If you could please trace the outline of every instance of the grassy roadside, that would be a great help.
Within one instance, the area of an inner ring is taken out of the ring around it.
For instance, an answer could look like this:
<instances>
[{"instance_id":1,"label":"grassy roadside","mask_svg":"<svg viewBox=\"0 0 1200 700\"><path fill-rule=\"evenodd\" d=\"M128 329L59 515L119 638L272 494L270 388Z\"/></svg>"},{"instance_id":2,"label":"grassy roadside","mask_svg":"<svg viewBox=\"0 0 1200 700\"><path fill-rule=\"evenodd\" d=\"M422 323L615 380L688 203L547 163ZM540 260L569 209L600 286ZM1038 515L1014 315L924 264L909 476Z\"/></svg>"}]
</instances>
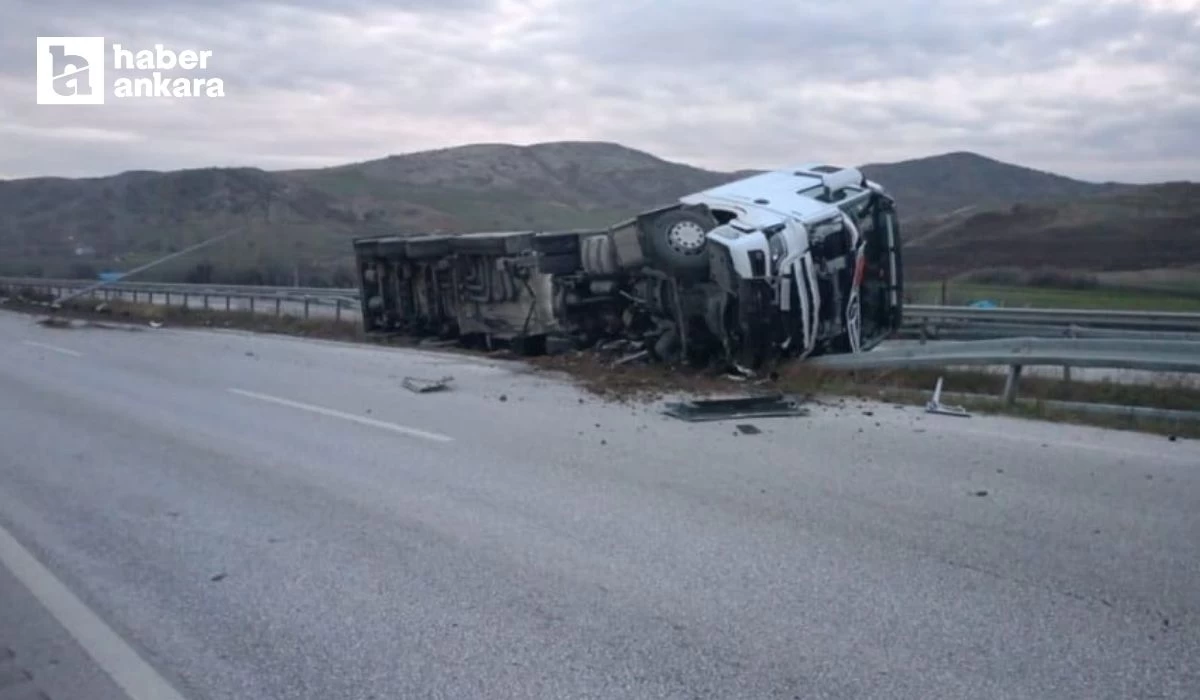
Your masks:
<instances>
[{"instance_id":1,"label":"grassy roadside","mask_svg":"<svg viewBox=\"0 0 1200 700\"><path fill-rule=\"evenodd\" d=\"M535 369L566 374L588 392L609 401L644 402L675 394L699 396L751 392L781 392L797 395L850 397L923 406L940 376L947 392L1000 396L1005 376L981 372L908 369L847 372L824 370L800 362L783 366L769 378L739 382L719 373L645 364L612 365L617 356L588 352L530 358L526 361ZM1100 382L1066 382L1049 377L1023 376L1020 387L1021 400L1015 407L978 399L955 401L978 413L1007 415L1200 439L1200 422L1168 420L1074 412L1048 406L1045 401L1073 401L1200 412L1200 389L1182 385L1163 387ZM306 337L403 346L419 346L417 339L399 338L383 340L365 337L357 322L217 310L199 310L115 301L101 305L93 299L72 301L54 315L75 319L145 325L153 321L169 326L223 328ZM48 307L11 299L0 308L37 315L50 315ZM475 352L452 346L444 349L459 352Z\"/></svg>"}]
</instances>

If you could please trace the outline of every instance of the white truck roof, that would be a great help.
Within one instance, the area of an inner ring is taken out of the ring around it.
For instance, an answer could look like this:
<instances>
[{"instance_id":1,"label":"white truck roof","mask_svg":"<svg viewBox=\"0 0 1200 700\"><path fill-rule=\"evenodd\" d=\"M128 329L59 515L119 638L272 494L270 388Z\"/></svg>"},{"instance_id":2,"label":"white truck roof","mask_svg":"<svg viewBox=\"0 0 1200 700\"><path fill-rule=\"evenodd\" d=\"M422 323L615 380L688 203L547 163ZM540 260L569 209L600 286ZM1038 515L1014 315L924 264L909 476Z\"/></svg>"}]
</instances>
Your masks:
<instances>
[{"instance_id":1,"label":"white truck roof","mask_svg":"<svg viewBox=\"0 0 1200 700\"><path fill-rule=\"evenodd\" d=\"M734 209L742 220L754 220L759 218L753 210L766 210L807 222L825 219L837 212L839 201L867 192L871 185L857 168L842 168L814 163L807 163L795 167L765 172L680 198L685 205L706 205L714 209Z\"/></svg>"}]
</instances>

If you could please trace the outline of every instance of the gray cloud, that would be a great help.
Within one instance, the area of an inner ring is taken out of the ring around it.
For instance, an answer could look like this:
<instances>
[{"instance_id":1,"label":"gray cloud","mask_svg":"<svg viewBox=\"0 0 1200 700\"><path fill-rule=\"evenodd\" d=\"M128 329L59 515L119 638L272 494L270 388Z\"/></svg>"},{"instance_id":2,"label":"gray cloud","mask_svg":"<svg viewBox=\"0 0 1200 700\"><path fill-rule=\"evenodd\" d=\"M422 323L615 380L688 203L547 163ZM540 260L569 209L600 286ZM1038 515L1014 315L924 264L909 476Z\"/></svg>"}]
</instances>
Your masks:
<instances>
[{"instance_id":1,"label":"gray cloud","mask_svg":"<svg viewBox=\"0 0 1200 700\"><path fill-rule=\"evenodd\" d=\"M888 160L965 149L1087 178L1144 180L1200 177L1200 142L1191 126L1200 122L1200 0L980 0L861 0L850 5L802 0L648 0L606 4L587 0L304 0L300 2L167 1L153 6L127 0L102 3L60 0L30 4L0 0L7 31L0 38L0 176L105 174L126 169L238 165L310 167L476 141L524 143L560 139L615 140L665 157L717 168L764 167L813 158L846 163ZM223 100L113 101L101 107L51 107L32 104L35 35L102 35L125 46L210 49L215 53L209 74L226 80Z\"/></svg>"}]
</instances>

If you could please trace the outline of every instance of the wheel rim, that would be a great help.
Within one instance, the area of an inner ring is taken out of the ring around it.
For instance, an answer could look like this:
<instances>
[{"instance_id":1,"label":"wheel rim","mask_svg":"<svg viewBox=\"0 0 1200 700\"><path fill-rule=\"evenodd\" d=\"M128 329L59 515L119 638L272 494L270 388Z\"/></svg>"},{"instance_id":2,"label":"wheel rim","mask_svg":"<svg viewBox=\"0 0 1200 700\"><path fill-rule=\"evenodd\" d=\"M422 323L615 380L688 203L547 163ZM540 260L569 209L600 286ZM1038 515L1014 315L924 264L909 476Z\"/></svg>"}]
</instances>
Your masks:
<instances>
[{"instance_id":1,"label":"wheel rim","mask_svg":"<svg viewBox=\"0 0 1200 700\"><path fill-rule=\"evenodd\" d=\"M698 253L704 244L706 232L699 224L689 221L681 221L670 227L667 236L668 242L672 248L682 253L690 255Z\"/></svg>"}]
</instances>

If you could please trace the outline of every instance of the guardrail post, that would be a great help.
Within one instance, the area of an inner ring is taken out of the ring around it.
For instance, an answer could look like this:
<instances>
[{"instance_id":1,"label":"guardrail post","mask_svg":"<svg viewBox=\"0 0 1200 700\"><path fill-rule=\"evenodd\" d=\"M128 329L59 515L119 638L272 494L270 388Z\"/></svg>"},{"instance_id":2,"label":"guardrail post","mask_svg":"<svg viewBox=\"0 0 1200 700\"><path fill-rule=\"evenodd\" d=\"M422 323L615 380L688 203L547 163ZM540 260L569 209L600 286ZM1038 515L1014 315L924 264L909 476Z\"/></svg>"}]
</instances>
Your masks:
<instances>
[{"instance_id":1,"label":"guardrail post","mask_svg":"<svg viewBox=\"0 0 1200 700\"><path fill-rule=\"evenodd\" d=\"M1002 399L1003 403L1007 405L1015 405L1020 375L1022 371L1022 365L1011 365L1007 376Z\"/></svg>"},{"instance_id":2,"label":"guardrail post","mask_svg":"<svg viewBox=\"0 0 1200 700\"><path fill-rule=\"evenodd\" d=\"M171 296L169 291L165 293L165 304L166 306L170 306L171 300Z\"/></svg>"},{"instance_id":3,"label":"guardrail post","mask_svg":"<svg viewBox=\"0 0 1200 700\"><path fill-rule=\"evenodd\" d=\"M231 297L227 295L225 298L225 309L226 311L230 311L231 307Z\"/></svg>"},{"instance_id":4,"label":"guardrail post","mask_svg":"<svg viewBox=\"0 0 1200 700\"><path fill-rule=\"evenodd\" d=\"M183 308L188 308L189 296L189 294L185 292L183 295Z\"/></svg>"},{"instance_id":5,"label":"guardrail post","mask_svg":"<svg viewBox=\"0 0 1200 700\"><path fill-rule=\"evenodd\" d=\"M1072 378L1070 365L1063 365L1063 382L1070 383ZM1067 337L1072 338L1076 338L1076 330L1074 326L1070 326L1067 332Z\"/></svg>"},{"instance_id":6,"label":"guardrail post","mask_svg":"<svg viewBox=\"0 0 1200 700\"><path fill-rule=\"evenodd\" d=\"M341 318L342 303L340 298L335 299L335 321L340 322Z\"/></svg>"},{"instance_id":7,"label":"guardrail post","mask_svg":"<svg viewBox=\"0 0 1200 700\"><path fill-rule=\"evenodd\" d=\"M249 309L252 314L255 310L255 297L250 295L249 300Z\"/></svg>"},{"instance_id":8,"label":"guardrail post","mask_svg":"<svg viewBox=\"0 0 1200 700\"><path fill-rule=\"evenodd\" d=\"M204 293L203 298L203 309L208 311L209 307L209 295Z\"/></svg>"},{"instance_id":9,"label":"guardrail post","mask_svg":"<svg viewBox=\"0 0 1200 700\"><path fill-rule=\"evenodd\" d=\"M276 297L275 302L275 312L277 317L281 316L281 299Z\"/></svg>"},{"instance_id":10,"label":"guardrail post","mask_svg":"<svg viewBox=\"0 0 1200 700\"><path fill-rule=\"evenodd\" d=\"M154 301L154 293L152 292L148 292L147 297L148 295L148 303L152 305L153 305Z\"/></svg>"},{"instance_id":11,"label":"guardrail post","mask_svg":"<svg viewBox=\"0 0 1200 700\"><path fill-rule=\"evenodd\" d=\"M137 290L133 290L132 294L133 296L133 302L137 304L138 298L138 294ZM169 302L169 294L168 296L168 304Z\"/></svg>"},{"instance_id":12,"label":"guardrail post","mask_svg":"<svg viewBox=\"0 0 1200 700\"><path fill-rule=\"evenodd\" d=\"M310 298L306 296L304 300L304 318L307 319L309 318L310 302Z\"/></svg>"}]
</instances>

